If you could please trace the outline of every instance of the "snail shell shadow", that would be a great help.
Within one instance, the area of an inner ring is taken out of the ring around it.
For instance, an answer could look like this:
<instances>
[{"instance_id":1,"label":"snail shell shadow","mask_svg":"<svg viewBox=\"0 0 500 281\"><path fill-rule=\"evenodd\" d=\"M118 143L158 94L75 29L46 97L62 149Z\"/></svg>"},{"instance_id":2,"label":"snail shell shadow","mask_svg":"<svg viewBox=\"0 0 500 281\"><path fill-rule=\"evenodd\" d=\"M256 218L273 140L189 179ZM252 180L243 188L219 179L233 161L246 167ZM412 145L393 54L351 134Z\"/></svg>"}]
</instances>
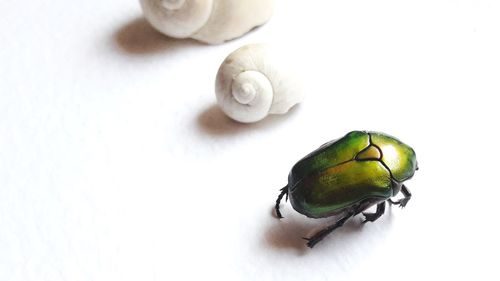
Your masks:
<instances>
[{"instance_id":1,"label":"snail shell shadow","mask_svg":"<svg viewBox=\"0 0 500 281\"><path fill-rule=\"evenodd\" d=\"M227 117L217 105L213 105L200 112L197 118L197 124L201 132L210 135L218 136L233 135L247 131L254 130L264 129L272 127L284 122L284 119L292 119L297 111L299 110L300 105L294 106L286 115L273 115L267 116L264 120L254 123L239 123Z\"/></svg>"},{"instance_id":2,"label":"snail shell shadow","mask_svg":"<svg viewBox=\"0 0 500 281\"><path fill-rule=\"evenodd\" d=\"M191 39L180 39L172 38L162 34L154 29L144 18L137 18L127 23L113 34L114 42L118 45L119 49L125 53L135 55L148 55L170 51L171 52L183 48L195 46L203 46L203 44Z\"/></svg>"},{"instance_id":3,"label":"snail shell shadow","mask_svg":"<svg viewBox=\"0 0 500 281\"><path fill-rule=\"evenodd\" d=\"M301 237L310 237L315 233L333 222L338 218L333 217L322 219L311 219L293 214L280 220L277 219L269 225L267 230L264 235L264 244L278 250L285 250L290 249L295 250L298 255L303 255L318 247L328 247L328 250L334 250L340 246L355 242L359 239L363 239L364 225L362 222L362 216L358 215L350 219L341 227L330 234L313 249L309 249L306 245L306 241ZM374 223L381 223L387 225L387 231L392 223L391 208L387 209L384 219ZM271 210L273 217L276 218L273 207Z\"/></svg>"}]
</instances>

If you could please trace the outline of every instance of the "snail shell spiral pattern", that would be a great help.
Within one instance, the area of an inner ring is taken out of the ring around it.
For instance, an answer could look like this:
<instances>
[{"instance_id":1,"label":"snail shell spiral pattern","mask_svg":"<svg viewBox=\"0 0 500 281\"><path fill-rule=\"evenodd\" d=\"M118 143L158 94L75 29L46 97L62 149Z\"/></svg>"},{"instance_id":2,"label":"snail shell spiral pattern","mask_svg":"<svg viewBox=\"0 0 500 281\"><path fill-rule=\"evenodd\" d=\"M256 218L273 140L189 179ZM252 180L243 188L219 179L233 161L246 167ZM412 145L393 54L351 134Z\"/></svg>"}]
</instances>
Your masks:
<instances>
[{"instance_id":1,"label":"snail shell spiral pattern","mask_svg":"<svg viewBox=\"0 0 500 281\"><path fill-rule=\"evenodd\" d=\"M146 18L155 29L168 36L176 38L193 38L200 41L211 44L219 44L232 39L242 36L253 28L261 25L268 21L273 14L274 4L275 0L140 0L141 6L144 14Z\"/></svg>"},{"instance_id":2,"label":"snail shell spiral pattern","mask_svg":"<svg viewBox=\"0 0 500 281\"><path fill-rule=\"evenodd\" d=\"M221 65L217 74L215 91L218 104L224 113L234 120L245 123L256 122L263 119L270 114L284 114L292 107L303 100L303 94L297 78L289 64L290 59L279 52L263 44L252 44L240 48L229 55Z\"/></svg>"}]
</instances>

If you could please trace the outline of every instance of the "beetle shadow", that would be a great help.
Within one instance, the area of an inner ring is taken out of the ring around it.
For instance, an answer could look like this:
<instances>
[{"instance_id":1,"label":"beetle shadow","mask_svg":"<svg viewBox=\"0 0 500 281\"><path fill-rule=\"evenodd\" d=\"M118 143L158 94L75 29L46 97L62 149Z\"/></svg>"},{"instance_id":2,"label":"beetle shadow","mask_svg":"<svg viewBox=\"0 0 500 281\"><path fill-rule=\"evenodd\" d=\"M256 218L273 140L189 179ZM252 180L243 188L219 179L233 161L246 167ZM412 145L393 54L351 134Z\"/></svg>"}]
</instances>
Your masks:
<instances>
[{"instance_id":1,"label":"beetle shadow","mask_svg":"<svg viewBox=\"0 0 500 281\"><path fill-rule=\"evenodd\" d=\"M218 136L222 136L235 135L246 131L266 129L276 126L286 121L283 119L292 119L296 114L299 109L300 105L297 105L290 109L290 111L284 115L271 115L260 121L255 123L241 123L233 120L224 114L222 110L215 104L200 112L197 118L197 125L201 132L209 135Z\"/></svg>"},{"instance_id":2,"label":"beetle shadow","mask_svg":"<svg viewBox=\"0 0 500 281\"><path fill-rule=\"evenodd\" d=\"M113 35L114 42L117 44L120 50L127 54L136 55L150 55L159 53L170 52L180 49L192 46L202 46L205 45L193 39L180 39L169 37L155 30L146 20L147 19L140 17L142 18L137 18L127 23L116 31Z\"/></svg>"},{"instance_id":3,"label":"beetle shadow","mask_svg":"<svg viewBox=\"0 0 500 281\"><path fill-rule=\"evenodd\" d=\"M300 217L294 214L284 218L278 221L273 207L271 211L276 221L269 226L264 236L264 242L268 245L277 250L285 250L290 249L294 250L300 255L306 254L309 250L303 237L310 237L318 231L335 222L340 217L336 216L323 219L311 219L304 217ZM369 224L362 223L364 217L357 215L349 220L342 226L329 235L315 247L321 246L321 244L329 240L330 246L334 248L344 244L348 240L355 240L360 239L364 231ZM384 230L389 230L392 221L391 208L389 207L380 223L383 224L378 227Z\"/></svg>"}]
</instances>

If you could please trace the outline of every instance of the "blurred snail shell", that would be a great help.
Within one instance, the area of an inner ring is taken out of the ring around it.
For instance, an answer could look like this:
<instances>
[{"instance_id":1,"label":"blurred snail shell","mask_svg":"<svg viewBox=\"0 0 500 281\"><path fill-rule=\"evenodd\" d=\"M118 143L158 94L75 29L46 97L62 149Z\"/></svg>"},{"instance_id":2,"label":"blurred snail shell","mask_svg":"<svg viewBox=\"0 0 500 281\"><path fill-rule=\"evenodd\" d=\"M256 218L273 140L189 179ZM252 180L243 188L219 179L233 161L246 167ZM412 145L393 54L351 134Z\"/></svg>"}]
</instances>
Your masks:
<instances>
[{"instance_id":1,"label":"blurred snail shell","mask_svg":"<svg viewBox=\"0 0 500 281\"><path fill-rule=\"evenodd\" d=\"M168 36L178 38L193 38L211 44L218 44L228 40L242 36L253 28L263 24L269 20L272 15L275 0L140 0L141 6L146 18L154 28Z\"/></svg>"},{"instance_id":2,"label":"blurred snail shell","mask_svg":"<svg viewBox=\"0 0 500 281\"><path fill-rule=\"evenodd\" d=\"M293 58L285 55L282 50L276 50L266 45L260 44L252 44L241 47L229 55L221 65L217 74L215 91L218 104L224 113L234 120L245 123L256 122L263 119L270 114L284 114L292 107L303 100L304 95L291 65Z\"/></svg>"}]
</instances>

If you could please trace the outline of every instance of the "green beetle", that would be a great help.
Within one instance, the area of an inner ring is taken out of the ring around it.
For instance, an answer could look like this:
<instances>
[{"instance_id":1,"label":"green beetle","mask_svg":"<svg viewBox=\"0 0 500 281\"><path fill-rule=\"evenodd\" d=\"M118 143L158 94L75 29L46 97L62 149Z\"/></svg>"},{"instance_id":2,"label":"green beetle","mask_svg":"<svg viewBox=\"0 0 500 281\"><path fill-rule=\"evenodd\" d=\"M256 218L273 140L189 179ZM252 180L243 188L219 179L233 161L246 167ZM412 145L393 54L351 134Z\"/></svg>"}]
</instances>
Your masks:
<instances>
[{"instance_id":1,"label":"green beetle","mask_svg":"<svg viewBox=\"0 0 500 281\"><path fill-rule=\"evenodd\" d=\"M288 178L288 185L281 189L275 206L277 218L283 218L279 209L281 200L285 194L290 200L292 207L301 214L311 218L322 218L334 215L341 215L339 220L309 238L307 245L311 248L335 229L342 226L348 219L362 212L376 204L377 208L375 213L363 213L366 222L373 222L381 216L385 210L386 201L404 208L412 196L403 182L411 178L418 168L415 152L412 148L393 137L383 133L359 131L352 131L342 138L326 143L302 159L293 166ZM401 191L405 197L395 202L390 199Z\"/></svg>"}]
</instances>

